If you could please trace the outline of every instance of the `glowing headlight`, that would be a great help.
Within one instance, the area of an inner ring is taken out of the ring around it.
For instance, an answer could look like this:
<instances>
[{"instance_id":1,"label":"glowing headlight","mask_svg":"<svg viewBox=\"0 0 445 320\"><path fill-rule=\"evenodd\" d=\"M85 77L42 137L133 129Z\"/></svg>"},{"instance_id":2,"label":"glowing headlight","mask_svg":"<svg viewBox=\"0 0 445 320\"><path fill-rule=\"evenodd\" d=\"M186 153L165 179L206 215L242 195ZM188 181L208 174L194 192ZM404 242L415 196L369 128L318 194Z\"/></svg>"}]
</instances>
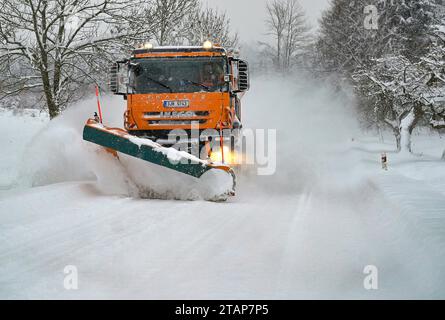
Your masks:
<instances>
[{"instance_id":1,"label":"glowing headlight","mask_svg":"<svg viewBox=\"0 0 445 320\"><path fill-rule=\"evenodd\" d=\"M207 49L211 49L213 48L213 44L212 42L207 40L207 42L206 40L203 44L203 48L209 50Z\"/></svg>"},{"instance_id":2,"label":"glowing headlight","mask_svg":"<svg viewBox=\"0 0 445 320\"><path fill-rule=\"evenodd\" d=\"M142 47L144 49L148 49L146 50L153 49L153 44L152 44L148 42L146 43L144 43Z\"/></svg>"},{"instance_id":3,"label":"glowing headlight","mask_svg":"<svg viewBox=\"0 0 445 320\"><path fill-rule=\"evenodd\" d=\"M224 149L224 155L222 154L221 149L220 149L216 151L212 152L210 158L212 162L221 163L223 162L223 157L224 159L224 163L231 165L239 164L241 159L240 159L239 155L234 152L231 151L229 147L225 146L224 145L223 151Z\"/></svg>"}]
</instances>

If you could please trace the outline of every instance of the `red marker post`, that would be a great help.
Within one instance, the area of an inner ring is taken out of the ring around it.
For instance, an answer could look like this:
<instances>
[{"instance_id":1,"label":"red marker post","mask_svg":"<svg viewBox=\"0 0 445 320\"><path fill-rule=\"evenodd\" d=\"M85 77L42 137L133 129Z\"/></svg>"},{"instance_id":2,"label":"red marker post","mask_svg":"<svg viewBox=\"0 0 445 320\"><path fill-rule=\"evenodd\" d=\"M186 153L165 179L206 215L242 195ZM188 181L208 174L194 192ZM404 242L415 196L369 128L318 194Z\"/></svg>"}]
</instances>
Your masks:
<instances>
[{"instance_id":1,"label":"red marker post","mask_svg":"<svg viewBox=\"0 0 445 320\"><path fill-rule=\"evenodd\" d=\"M99 116L100 123L103 123L103 121L101 107L99 93L99 88L97 84L96 86L96 92L97 104L98 108Z\"/></svg>"}]
</instances>

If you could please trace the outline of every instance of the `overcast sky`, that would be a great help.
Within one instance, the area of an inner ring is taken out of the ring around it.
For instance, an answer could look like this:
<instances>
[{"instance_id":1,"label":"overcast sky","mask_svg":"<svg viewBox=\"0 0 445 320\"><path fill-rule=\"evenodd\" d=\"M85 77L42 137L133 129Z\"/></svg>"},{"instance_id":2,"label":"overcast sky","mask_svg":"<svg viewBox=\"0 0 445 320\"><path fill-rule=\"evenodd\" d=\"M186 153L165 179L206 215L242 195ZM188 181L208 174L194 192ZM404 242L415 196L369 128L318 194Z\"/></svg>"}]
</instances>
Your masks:
<instances>
[{"instance_id":1,"label":"overcast sky","mask_svg":"<svg viewBox=\"0 0 445 320\"><path fill-rule=\"evenodd\" d=\"M238 31L242 42L249 42L264 39L264 35L266 31L264 25L264 21L266 18L266 6L267 0L203 0L203 2L208 4L211 7L216 7L223 11L226 11L231 20L232 28ZM300 0L300 3L304 8L307 14L309 22L315 27L323 9L327 7L329 0Z\"/></svg>"}]
</instances>

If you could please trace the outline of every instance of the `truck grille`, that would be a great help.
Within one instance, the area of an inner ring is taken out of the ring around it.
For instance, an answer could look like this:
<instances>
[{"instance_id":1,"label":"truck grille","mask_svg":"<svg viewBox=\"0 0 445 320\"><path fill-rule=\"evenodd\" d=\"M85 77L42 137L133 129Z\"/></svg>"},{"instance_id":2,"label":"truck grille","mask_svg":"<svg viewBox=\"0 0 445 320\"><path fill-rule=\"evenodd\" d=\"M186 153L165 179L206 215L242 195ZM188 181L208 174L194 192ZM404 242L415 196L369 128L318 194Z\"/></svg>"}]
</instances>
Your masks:
<instances>
[{"instance_id":1,"label":"truck grille","mask_svg":"<svg viewBox=\"0 0 445 320\"><path fill-rule=\"evenodd\" d=\"M173 111L171 112L148 112L144 113L144 118L148 120L149 125L191 125L194 123L205 124L210 113L209 111Z\"/></svg>"},{"instance_id":2,"label":"truck grille","mask_svg":"<svg viewBox=\"0 0 445 320\"><path fill-rule=\"evenodd\" d=\"M179 118L186 119L198 117L208 117L210 113L209 111L180 111L176 112L175 111L171 112L148 112L144 113L144 117L147 119L164 119Z\"/></svg>"},{"instance_id":3,"label":"truck grille","mask_svg":"<svg viewBox=\"0 0 445 320\"><path fill-rule=\"evenodd\" d=\"M147 122L151 125L190 125L190 126L194 123L204 124L208 121L206 119L194 120L174 119L170 120L150 120Z\"/></svg>"}]
</instances>

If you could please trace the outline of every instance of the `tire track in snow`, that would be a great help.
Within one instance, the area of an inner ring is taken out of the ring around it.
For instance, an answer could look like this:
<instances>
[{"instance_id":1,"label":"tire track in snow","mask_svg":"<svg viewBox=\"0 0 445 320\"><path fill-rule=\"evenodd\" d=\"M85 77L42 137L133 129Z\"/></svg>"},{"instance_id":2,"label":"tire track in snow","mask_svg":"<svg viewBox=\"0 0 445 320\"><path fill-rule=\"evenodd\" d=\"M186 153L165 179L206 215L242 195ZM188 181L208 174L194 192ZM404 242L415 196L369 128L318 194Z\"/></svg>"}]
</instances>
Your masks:
<instances>
[{"instance_id":1,"label":"tire track in snow","mask_svg":"<svg viewBox=\"0 0 445 320\"><path fill-rule=\"evenodd\" d=\"M162 258L153 262L157 271L147 275L139 285L142 292L145 285L157 288L156 294L148 293L148 297L181 299L193 297L224 299L232 297L235 291L237 298L260 297L266 297L268 293L276 282L275 277L279 269L279 259L275 259L281 256L283 231L288 225L289 217L288 212L297 206L294 199L283 199L281 206L282 212L270 209L275 206L266 199L254 205L241 203L217 204L202 203L201 212L182 214L172 227L176 232L171 235L170 241L153 252L152 256ZM168 228L165 226L154 231L157 234L168 232ZM152 235L150 242L156 241L156 236ZM176 287L177 292L167 288ZM178 224L183 227L179 229L175 228ZM193 203L192 208L198 205ZM164 252L169 252L166 257ZM168 274L164 273L168 269Z\"/></svg>"},{"instance_id":2,"label":"tire track in snow","mask_svg":"<svg viewBox=\"0 0 445 320\"><path fill-rule=\"evenodd\" d=\"M237 259L236 254L232 255L233 252L238 252L243 245L239 240L240 234L245 241L245 228L251 227L251 219L257 212L254 208L242 209L243 205L233 204L223 204L201 203L192 205L192 208L199 205L201 210L189 210L185 216L181 214L175 224L182 224L182 228L176 231L170 244L161 249L169 252L170 261L161 261L158 268L161 272L150 275L150 279L157 282L159 287L163 287L168 280L161 269L168 268L171 275L179 281L174 285L178 288L186 287L190 288L181 292L189 291L187 297L170 290L160 297L169 298L186 298L190 296L196 296L209 297L212 293L203 294L202 292L218 278L218 269L231 269L230 265ZM220 297L216 292L223 292L224 288L218 288L212 292ZM165 262L177 261L174 265L166 265ZM231 257L226 259L227 252L231 252ZM193 285L186 281L190 277ZM160 234L164 230L155 230ZM159 293L155 296L159 298ZM195 291L195 295L191 293Z\"/></svg>"},{"instance_id":3,"label":"tire track in snow","mask_svg":"<svg viewBox=\"0 0 445 320\"><path fill-rule=\"evenodd\" d=\"M305 250L303 230L305 224L304 222L308 215L311 207L312 196L312 192L308 190L305 190L298 200L297 210L291 214L291 219L289 223L288 229L285 235L285 246L282 255L276 288L276 293L279 298L281 296L280 292L289 292L293 290L293 286L290 280L297 270L297 265L302 262L298 258Z\"/></svg>"}]
</instances>

